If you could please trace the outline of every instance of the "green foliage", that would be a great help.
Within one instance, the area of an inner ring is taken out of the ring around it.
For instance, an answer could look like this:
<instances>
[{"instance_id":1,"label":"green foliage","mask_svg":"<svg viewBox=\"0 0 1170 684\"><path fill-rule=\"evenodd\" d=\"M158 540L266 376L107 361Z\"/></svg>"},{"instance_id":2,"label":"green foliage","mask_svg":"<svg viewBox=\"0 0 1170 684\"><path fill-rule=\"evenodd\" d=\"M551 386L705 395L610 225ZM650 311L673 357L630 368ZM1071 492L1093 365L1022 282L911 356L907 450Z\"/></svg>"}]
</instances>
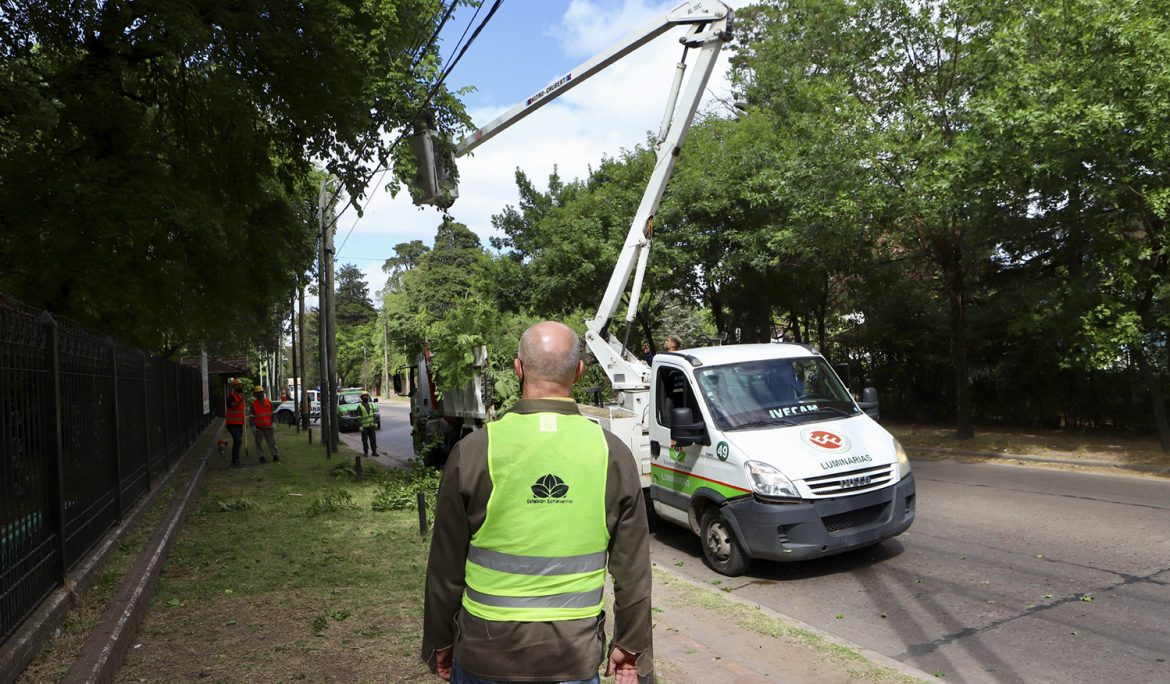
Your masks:
<instances>
[{"instance_id":1,"label":"green foliage","mask_svg":"<svg viewBox=\"0 0 1170 684\"><path fill-rule=\"evenodd\" d=\"M352 264L345 264L338 271L336 278L336 316L339 329L343 327L350 327L372 322L376 317L376 311L370 299L367 286L364 279L364 275L358 267Z\"/></svg>"},{"instance_id":2,"label":"green foliage","mask_svg":"<svg viewBox=\"0 0 1170 684\"><path fill-rule=\"evenodd\" d=\"M437 494L443 471L424 465L420 459L411 462L411 469L388 471L373 498L371 506L372 510L380 512L399 510L417 510L417 492L423 492L426 498L427 506L432 515L435 509Z\"/></svg>"},{"instance_id":3,"label":"green foliage","mask_svg":"<svg viewBox=\"0 0 1170 684\"><path fill-rule=\"evenodd\" d=\"M216 501L216 507L219 512L234 512L250 510L254 505L253 501L245 497L239 497L233 499Z\"/></svg>"},{"instance_id":4,"label":"green foliage","mask_svg":"<svg viewBox=\"0 0 1170 684\"><path fill-rule=\"evenodd\" d=\"M814 343L854 384L880 388L883 416L955 420L962 435L975 418L1032 424L1161 425L1167 421L1157 402L1170 371L1166 329L1170 329L1170 208L1170 108L1161 94L1170 90L1170 3L1033 0L1008 6L963 0L770 0L738 12L732 76L746 108L732 119L708 114L696 119L655 219L652 248L639 316L629 337L634 348L674 333L690 344L784 340ZM471 377L469 350L484 343L491 351L488 374L500 407L519 392L510 368L516 338L529 322L550 317L577 326L596 309L654 162L652 143L600 160L582 180L565 180L554 170L543 188L517 168L518 203L494 215L490 254L449 220L441 226L433 250L418 242L399 245L387 269L386 309L395 346L413 354L429 344L443 385ZM607 388L600 369L593 367L580 385Z\"/></svg>"},{"instance_id":5,"label":"green foliage","mask_svg":"<svg viewBox=\"0 0 1170 684\"><path fill-rule=\"evenodd\" d=\"M353 496L347 489L333 488L313 497L307 507L306 514L311 517L351 510L357 510L358 508Z\"/></svg>"},{"instance_id":6,"label":"green foliage","mask_svg":"<svg viewBox=\"0 0 1170 684\"><path fill-rule=\"evenodd\" d=\"M391 133L415 124L418 104L429 99L434 124L447 133L467 124L461 104L442 86L433 91L441 60L435 45L415 53L420 37L430 35L441 14L439 0L327 2L299 6L148 1L132 3L16 0L5 5L0 33L0 290L138 345L168 353L201 347L232 352L254 342L268 343L292 291L311 267L317 222L315 162L340 179L350 197L360 198L376 164L386 159L402 175L410 172L403 145L393 150Z\"/></svg>"}]
</instances>

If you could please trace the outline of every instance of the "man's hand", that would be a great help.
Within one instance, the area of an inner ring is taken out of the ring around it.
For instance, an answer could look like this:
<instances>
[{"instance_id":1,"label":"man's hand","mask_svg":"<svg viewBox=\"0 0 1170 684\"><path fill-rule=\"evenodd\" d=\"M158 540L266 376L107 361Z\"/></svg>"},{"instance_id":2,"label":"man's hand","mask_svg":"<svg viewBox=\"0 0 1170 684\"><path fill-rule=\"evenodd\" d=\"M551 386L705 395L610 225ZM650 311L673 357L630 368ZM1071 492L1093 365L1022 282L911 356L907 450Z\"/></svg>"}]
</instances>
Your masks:
<instances>
[{"instance_id":1,"label":"man's hand","mask_svg":"<svg viewBox=\"0 0 1170 684\"><path fill-rule=\"evenodd\" d=\"M453 646L448 648L435 651L435 671L438 676L445 681L449 681L451 676L453 660Z\"/></svg>"},{"instance_id":2,"label":"man's hand","mask_svg":"<svg viewBox=\"0 0 1170 684\"><path fill-rule=\"evenodd\" d=\"M615 676L614 684L637 684L638 678L636 663L637 656L614 646L610 654L604 676Z\"/></svg>"}]
</instances>

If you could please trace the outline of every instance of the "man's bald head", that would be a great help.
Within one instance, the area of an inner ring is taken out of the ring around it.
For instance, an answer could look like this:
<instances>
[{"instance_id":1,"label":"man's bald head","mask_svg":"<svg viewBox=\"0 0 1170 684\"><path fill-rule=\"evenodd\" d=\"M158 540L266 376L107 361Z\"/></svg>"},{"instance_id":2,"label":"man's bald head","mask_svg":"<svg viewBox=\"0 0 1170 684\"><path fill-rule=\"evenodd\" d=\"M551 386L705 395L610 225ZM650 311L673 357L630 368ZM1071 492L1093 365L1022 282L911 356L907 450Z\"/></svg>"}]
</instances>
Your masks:
<instances>
[{"instance_id":1,"label":"man's bald head","mask_svg":"<svg viewBox=\"0 0 1170 684\"><path fill-rule=\"evenodd\" d=\"M537 391L536 396L568 395L573 384L579 376L581 368L580 351L580 340L574 331L564 324L553 321L545 321L534 325L524 332L519 343L517 370L525 382L525 397Z\"/></svg>"}]
</instances>

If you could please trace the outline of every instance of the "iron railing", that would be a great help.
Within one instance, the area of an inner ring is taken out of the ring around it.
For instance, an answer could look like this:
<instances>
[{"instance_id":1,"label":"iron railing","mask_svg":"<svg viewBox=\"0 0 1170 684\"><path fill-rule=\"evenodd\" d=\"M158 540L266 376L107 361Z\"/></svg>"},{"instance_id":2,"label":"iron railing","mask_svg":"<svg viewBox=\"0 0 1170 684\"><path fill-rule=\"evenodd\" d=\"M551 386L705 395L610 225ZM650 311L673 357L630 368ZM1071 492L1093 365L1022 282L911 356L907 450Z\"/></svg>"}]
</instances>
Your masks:
<instances>
[{"instance_id":1,"label":"iron railing","mask_svg":"<svg viewBox=\"0 0 1170 684\"><path fill-rule=\"evenodd\" d=\"M200 370L182 366L115 343L68 321L0 297L0 642L6 641L24 619L62 582L70 571L181 456L211 419L203 414Z\"/></svg>"}]
</instances>

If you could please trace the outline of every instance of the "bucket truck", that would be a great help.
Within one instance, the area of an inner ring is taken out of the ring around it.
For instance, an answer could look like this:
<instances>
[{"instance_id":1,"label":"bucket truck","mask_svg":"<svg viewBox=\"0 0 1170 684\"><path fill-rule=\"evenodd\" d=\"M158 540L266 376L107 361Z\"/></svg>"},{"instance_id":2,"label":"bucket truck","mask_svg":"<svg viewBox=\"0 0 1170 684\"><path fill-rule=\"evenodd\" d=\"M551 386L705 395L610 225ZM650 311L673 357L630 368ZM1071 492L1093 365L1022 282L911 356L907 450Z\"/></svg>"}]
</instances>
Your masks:
<instances>
[{"instance_id":1,"label":"bucket truck","mask_svg":"<svg viewBox=\"0 0 1170 684\"><path fill-rule=\"evenodd\" d=\"M654 216L722 46L730 37L733 12L719 1L687 1L534 94L462 141L455 154L465 154L672 27L685 27L683 61L677 65L657 144L657 160L596 315L586 322L585 344L606 373L618 398L612 407L582 406L582 413L622 439L637 460L649 500L659 517L692 530L700 538L705 561L716 571L732 576L744 573L753 558L792 561L835 554L880 542L908 530L915 516L915 484L906 454L896 439L862 410L829 364L814 348L795 344L732 345L657 353L650 367L627 347L647 264ZM612 330L622 294L630 288L623 336L619 339ZM697 50L693 73L684 85L687 52Z\"/></svg>"}]
</instances>

